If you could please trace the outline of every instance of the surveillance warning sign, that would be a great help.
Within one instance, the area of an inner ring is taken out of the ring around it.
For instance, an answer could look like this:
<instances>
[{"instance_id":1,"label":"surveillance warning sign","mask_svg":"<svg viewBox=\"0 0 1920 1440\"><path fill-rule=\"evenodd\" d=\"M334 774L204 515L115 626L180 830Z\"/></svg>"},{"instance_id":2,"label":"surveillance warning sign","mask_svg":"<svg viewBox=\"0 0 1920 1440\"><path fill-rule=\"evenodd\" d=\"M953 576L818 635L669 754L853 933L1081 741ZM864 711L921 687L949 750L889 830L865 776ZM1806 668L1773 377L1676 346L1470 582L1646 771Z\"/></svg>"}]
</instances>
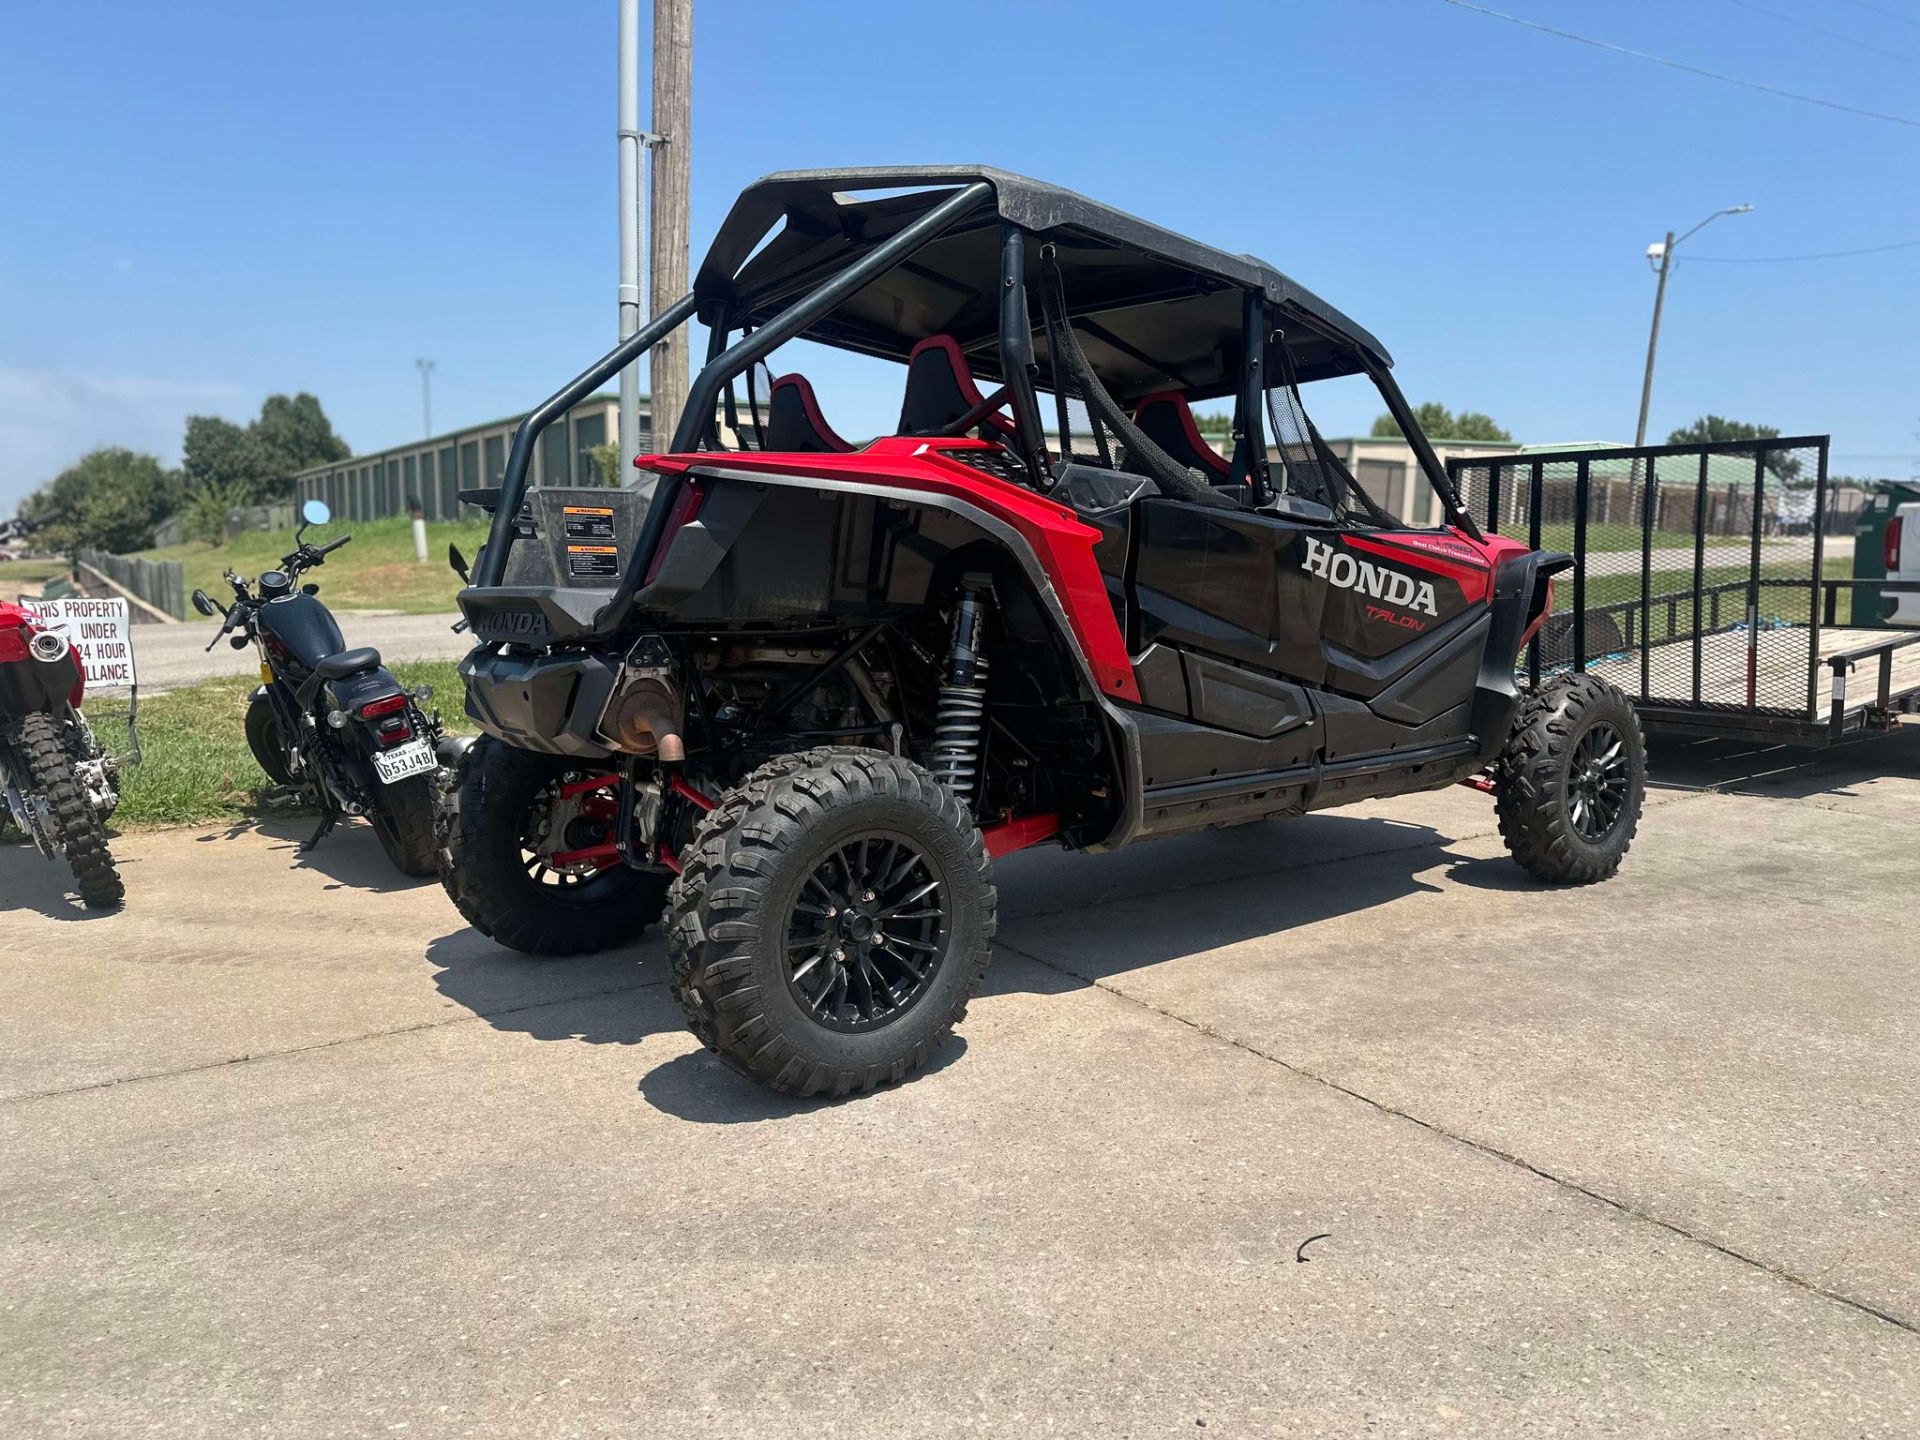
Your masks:
<instances>
[{"instance_id":1,"label":"surveillance warning sign","mask_svg":"<svg viewBox=\"0 0 1920 1440\"><path fill-rule=\"evenodd\" d=\"M137 684L129 605L125 599L71 598L23 601L23 608L34 614L44 628L64 635L80 657L89 689L131 689Z\"/></svg>"}]
</instances>

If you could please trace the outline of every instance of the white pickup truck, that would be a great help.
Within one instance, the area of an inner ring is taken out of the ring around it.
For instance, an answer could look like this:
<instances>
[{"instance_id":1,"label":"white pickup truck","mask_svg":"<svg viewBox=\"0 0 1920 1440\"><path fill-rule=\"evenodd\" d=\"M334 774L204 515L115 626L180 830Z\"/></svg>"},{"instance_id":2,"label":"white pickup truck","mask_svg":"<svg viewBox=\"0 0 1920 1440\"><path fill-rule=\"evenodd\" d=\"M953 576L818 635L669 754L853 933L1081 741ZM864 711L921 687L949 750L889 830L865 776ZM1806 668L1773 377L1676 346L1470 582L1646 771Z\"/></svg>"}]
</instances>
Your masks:
<instances>
[{"instance_id":1,"label":"white pickup truck","mask_svg":"<svg viewBox=\"0 0 1920 1440\"><path fill-rule=\"evenodd\" d=\"M1907 502L1898 506L1886 529L1884 559L1888 579L1894 581L1920 582L1920 502ZM1889 598L1894 602L1887 622L1894 625L1920 627L1920 592L1895 593Z\"/></svg>"}]
</instances>

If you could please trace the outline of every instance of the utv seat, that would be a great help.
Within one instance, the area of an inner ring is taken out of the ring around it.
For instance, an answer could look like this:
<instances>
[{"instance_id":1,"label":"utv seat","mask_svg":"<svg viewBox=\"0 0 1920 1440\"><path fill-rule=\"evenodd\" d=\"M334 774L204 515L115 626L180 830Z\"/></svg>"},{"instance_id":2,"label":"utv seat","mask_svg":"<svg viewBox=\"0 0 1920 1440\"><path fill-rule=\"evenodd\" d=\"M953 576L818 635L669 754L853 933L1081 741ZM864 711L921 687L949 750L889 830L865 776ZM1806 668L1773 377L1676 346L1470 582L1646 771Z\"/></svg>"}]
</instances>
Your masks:
<instances>
[{"instance_id":1,"label":"utv seat","mask_svg":"<svg viewBox=\"0 0 1920 1440\"><path fill-rule=\"evenodd\" d=\"M1236 490L1243 488L1241 481L1234 476L1230 461L1216 452L1199 433L1187 400L1177 392L1163 391L1148 395L1138 403L1133 418L1135 426L1183 468L1197 471L1215 487Z\"/></svg>"},{"instance_id":2,"label":"utv seat","mask_svg":"<svg viewBox=\"0 0 1920 1440\"><path fill-rule=\"evenodd\" d=\"M825 420L810 382L797 372L776 378L771 383L768 420L765 431L765 449L776 452L843 453L853 450L854 446L837 434Z\"/></svg>"},{"instance_id":3,"label":"utv seat","mask_svg":"<svg viewBox=\"0 0 1920 1440\"><path fill-rule=\"evenodd\" d=\"M897 433L905 436L936 434L984 401L957 342L949 335L939 334L920 341L910 353L906 386ZM998 414L989 414L977 427L982 437L1012 447L1016 434L1012 425Z\"/></svg>"}]
</instances>

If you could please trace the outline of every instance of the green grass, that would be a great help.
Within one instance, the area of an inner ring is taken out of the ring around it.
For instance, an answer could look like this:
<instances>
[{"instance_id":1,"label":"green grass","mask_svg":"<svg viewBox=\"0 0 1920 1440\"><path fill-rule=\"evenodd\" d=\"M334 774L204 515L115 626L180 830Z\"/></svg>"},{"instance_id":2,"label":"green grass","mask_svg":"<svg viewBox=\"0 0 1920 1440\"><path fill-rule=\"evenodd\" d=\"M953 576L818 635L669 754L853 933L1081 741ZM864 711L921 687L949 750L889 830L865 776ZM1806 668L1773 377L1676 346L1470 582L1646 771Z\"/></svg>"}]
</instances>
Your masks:
<instances>
[{"instance_id":1,"label":"green grass","mask_svg":"<svg viewBox=\"0 0 1920 1440\"><path fill-rule=\"evenodd\" d=\"M263 796L270 784L250 754L243 728L248 695L257 683L252 677L212 680L143 701L138 719L143 763L123 769L121 803L114 822L119 829L240 819L264 814ZM390 667L403 685L430 684L449 731L470 732L473 728L462 712L462 684L453 661L400 662ZM101 724L102 738L113 743L109 722ZM297 813L289 806L275 805L274 814Z\"/></svg>"},{"instance_id":2,"label":"green grass","mask_svg":"<svg viewBox=\"0 0 1920 1440\"><path fill-rule=\"evenodd\" d=\"M1807 626L1812 618L1811 594L1804 581L1811 571L1809 559L1763 561L1761 579L1803 581L1798 587L1766 586L1759 591L1760 614L1767 623ZM1691 568L1678 571L1658 571L1652 575L1650 589L1655 601L1647 618L1648 637L1656 643L1674 636L1690 634L1694 626ZM1586 582L1585 599L1588 611L1624 602L1637 602L1641 595L1641 579L1638 573L1619 576L1592 577ZM1702 589L1747 581L1750 571L1746 563L1733 567L1706 566L1702 573ZM1719 624L1722 629L1744 620L1746 598L1743 590L1720 595ZM1828 557L1823 568L1827 579L1851 578L1852 557ZM1563 611L1572 608L1572 579L1564 574L1556 578L1555 609ZM1660 597L1674 593L1685 595L1669 624L1667 608ZM1700 624L1709 628L1714 620L1710 598L1703 597L1700 604ZM1847 610L1843 594L1840 623L1844 624ZM1636 635L1641 622L1634 620ZM1626 621L1618 619L1624 633Z\"/></svg>"},{"instance_id":3,"label":"green grass","mask_svg":"<svg viewBox=\"0 0 1920 1440\"><path fill-rule=\"evenodd\" d=\"M415 561L410 520L400 517L360 522L336 521L328 526L309 528L305 539L320 544L351 533L353 540L308 575L332 608L427 613L451 612L460 582L445 562L448 544L457 543L470 561L487 535L486 521L427 522L428 562ZM182 561L187 592L202 587L217 599L230 594L220 577L228 567L249 578L274 567L294 548L292 532L249 532L218 548L198 542L140 552L146 559Z\"/></svg>"},{"instance_id":4,"label":"green grass","mask_svg":"<svg viewBox=\"0 0 1920 1440\"><path fill-rule=\"evenodd\" d=\"M67 573L67 561L57 558L0 561L0 599L13 600L21 590L30 589L37 591L44 582Z\"/></svg>"}]
</instances>

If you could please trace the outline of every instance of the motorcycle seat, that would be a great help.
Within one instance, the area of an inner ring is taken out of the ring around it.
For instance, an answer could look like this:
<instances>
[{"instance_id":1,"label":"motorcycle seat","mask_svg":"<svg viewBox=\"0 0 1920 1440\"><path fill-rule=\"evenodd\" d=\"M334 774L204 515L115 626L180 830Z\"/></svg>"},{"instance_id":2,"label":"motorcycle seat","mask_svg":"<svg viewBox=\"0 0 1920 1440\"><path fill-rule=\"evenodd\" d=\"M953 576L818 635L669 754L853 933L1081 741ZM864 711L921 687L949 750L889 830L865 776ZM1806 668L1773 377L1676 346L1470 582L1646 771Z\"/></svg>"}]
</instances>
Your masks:
<instances>
[{"instance_id":1,"label":"motorcycle seat","mask_svg":"<svg viewBox=\"0 0 1920 1440\"><path fill-rule=\"evenodd\" d=\"M314 666L314 674L322 680L336 680L377 667L382 663L380 653L374 647L363 647L344 651L323 658Z\"/></svg>"}]
</instances>

